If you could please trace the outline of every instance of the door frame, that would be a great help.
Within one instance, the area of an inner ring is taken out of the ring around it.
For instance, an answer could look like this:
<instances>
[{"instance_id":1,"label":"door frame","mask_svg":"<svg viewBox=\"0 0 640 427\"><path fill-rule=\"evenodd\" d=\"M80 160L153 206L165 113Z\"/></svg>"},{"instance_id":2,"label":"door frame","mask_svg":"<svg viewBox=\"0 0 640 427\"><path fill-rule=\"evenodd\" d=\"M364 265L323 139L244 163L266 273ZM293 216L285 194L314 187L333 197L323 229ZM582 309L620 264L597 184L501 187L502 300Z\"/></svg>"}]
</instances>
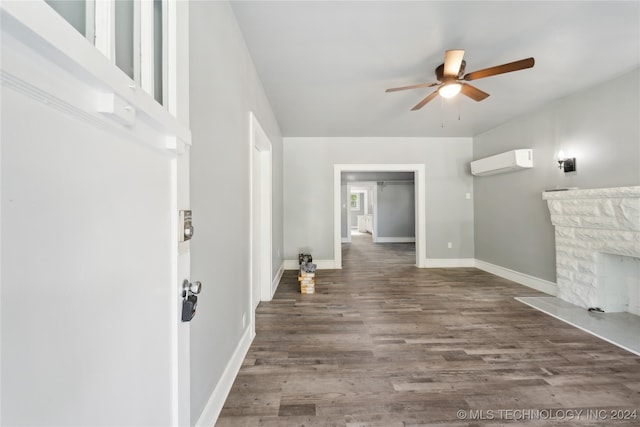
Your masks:
<instances>
[{"instance_id":1,"label":"door frame","mask_svg":"<svg viewBox=\"0 0 640 427\"><path fill-rule=\"evenodd\" d=\"M249 145L250 171L250 242L249 255L250 253L249 272L250 282L249 303L252 327L255 331L255 311L253 307L253 287L254 283L253 270L253 257L254 241L258 241L260 245L259 251L260 255L259 277L260 301L269 301L273 298L272 279L272 144L253 112L250 112L249 124L250 132ZM254 179L254 152L256 148L259 153L260 166L259 170L260 194L259 222L260 226L258 231L260 235L258 240L253 225L255 212L253 199L254 191L253 185Z\"/></svg>"},{"instance_id":2,"label":"door frame","mask_svg":"<svg viewBox=\"0 0 640 427\"><path fill-rule=\"evenodd\" d=\"M416 266L420 268L425 268L427 264L426 259L426 219L425 215L426 209L426 200L425 164L334 164L334 268L338 269L342 269L342 222L341 177L343 172L415 172L414 182L415 188L415 206Z\"/></svg>"}]
</instances>

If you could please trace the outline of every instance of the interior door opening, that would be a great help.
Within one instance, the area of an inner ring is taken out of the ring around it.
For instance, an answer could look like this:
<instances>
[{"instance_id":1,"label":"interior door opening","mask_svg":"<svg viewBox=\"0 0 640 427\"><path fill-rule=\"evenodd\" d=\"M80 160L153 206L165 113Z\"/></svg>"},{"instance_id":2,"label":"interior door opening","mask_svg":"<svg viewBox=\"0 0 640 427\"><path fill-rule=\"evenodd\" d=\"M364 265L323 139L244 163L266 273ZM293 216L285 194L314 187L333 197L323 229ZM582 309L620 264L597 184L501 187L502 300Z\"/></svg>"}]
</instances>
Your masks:
<instances>
[{"instance_id":1,"label":"interior door opening","mask_svg":"<svg viewBox=\"0 0 640 427\"><path fill-rule=\"evenodd\" d=\"M416 266L423 267L426 263L425 257L426 247L423 231L425 227L424 214L425 210L424 191L424 165L420 164L395 165L391 164L352 164L348 165L334 165L334 248L335 268L342 268L342 243L350 242L353 233L365 233L371 236L374 243L415 242Z\"/></svg>"},{"instance_id":2,"label":"interior door opening","mask_svg":"<svg viewBox=\"0 0 640 427\"><path fill-rule=\"evenodd\" d=\"M251 187L251 227L250 234L251 238L250 283L250 301L251 325L255 328L255 311L260 301L270 301L275 290L272 284L272 146L270 141L254 115L250 113L250 153Z\"/></svg>"}]
</instances>

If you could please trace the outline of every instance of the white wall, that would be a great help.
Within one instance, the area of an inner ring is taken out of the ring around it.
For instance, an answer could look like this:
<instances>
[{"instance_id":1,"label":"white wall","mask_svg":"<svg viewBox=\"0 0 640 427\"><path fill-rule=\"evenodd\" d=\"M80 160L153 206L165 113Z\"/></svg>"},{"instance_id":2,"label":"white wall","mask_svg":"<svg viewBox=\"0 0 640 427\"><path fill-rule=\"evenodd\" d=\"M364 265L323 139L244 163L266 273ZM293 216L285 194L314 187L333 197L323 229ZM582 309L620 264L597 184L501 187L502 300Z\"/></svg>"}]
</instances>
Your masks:
<instances>
[{"instance_id":1,"label":"white wall","mask_svg":"<svg viewBox=\"0 0 640 427\"><path fill-rule=\"evenodd\" d=\"M640 185L640 128L637 121L640 116L640 70L637 69L618 78L569 96L478 136L474 137L474 159L518 148L533 148L533 169L512 173L474 178L475 200L475 251L476 259L555 283L555 254L554 231L549 218L549 211L541 195L545 189L561 187L595 188ZM577 157L577 172L561 173L556 160L558 149Z\"/></svg>"},{"instance_id":2,"label":"white wall","mask_svg":"<svg viewBox=\"0 0 640 427\"><path fill-rule=\"evenodd\" d=\"M199 297L198 312L191 325L191 422L210 423L226 397L226 387L230 387L234 377L233 366L240 363L244 354L242 350L253 336L250 323L250 264L250 165L249 126L250 110L254 113L272 143L273 175L273 272L275 276L282 263L282 144L279 128L257 75L232 11L227 2L190 2L190 119L193 137L191 172L191 201L196 230L192 243L192 277L202 281L204 288ZM247 321L243 329L243 314Z\"/></svg>"},{"instance_id":3,"label":"white wall","mask_svg":"<svg viewBox=\"0 0 640 427\"><path fill-rule=\"evenodd\" d=\"M454 259L473 258L473 221L472 200L465 200L465 193L471 193L473 180L468 170L468 163L471 159L471 138L284 138L284 221L286 225L284 241L285 259L295 260L300 247L309 247L315 260L333 260L334 247L333 200L333 164L409 164L424 163L426 168L426 257L436 259L449 258ZM447 249L447 242L453 242L453 249Z\"/></svg>"}]
</instances>

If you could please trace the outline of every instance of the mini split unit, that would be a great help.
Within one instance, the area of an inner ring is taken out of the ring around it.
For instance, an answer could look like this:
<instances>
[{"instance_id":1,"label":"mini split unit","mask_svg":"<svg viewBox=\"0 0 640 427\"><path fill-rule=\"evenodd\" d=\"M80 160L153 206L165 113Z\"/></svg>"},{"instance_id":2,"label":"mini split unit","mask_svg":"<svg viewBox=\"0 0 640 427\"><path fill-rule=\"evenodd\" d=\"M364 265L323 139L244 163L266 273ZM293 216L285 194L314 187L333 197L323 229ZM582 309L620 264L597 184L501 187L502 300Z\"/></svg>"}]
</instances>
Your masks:
<instances>
[{"instance_id":1,"label":"mini split unit","mask_svg":"<svg viewBox=\"0 0 640 427\"><path fill-rule=\"evenodd\" d=\"M484 176L515 171L530 168L533 166L532 161L532 149L519 149L502 153L470 162L472 174L476 176Z\"/></svg>"}]
</instances>

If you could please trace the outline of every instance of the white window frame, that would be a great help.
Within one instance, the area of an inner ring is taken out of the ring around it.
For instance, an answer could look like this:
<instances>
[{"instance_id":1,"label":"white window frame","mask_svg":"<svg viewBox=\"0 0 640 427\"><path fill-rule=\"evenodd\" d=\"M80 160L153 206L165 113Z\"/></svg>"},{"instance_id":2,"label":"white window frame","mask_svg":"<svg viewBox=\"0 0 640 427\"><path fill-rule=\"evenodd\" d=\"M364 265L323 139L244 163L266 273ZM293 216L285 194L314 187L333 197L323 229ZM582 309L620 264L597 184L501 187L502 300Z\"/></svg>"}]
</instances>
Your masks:
<instances>
[{"instance_id":1,"label":"white window frame","mask_svg":"<svg viewBox=\"0 0 640 427\"><path fill-rule=\"evenodd\" d=\"M155 73L154 18L154 0L134 1L133 33L134 83L155 98ZM162 90L162 103L172 114L176 115L176 84L175 80L176 58L176 43L175 38L177 33L176 14L176 1L162 0L162 47L163 51L162 72L163 81ZM87 30L87 38L94 43L95 47L107 57L111 62L115 64L115 4L115 0L86 0Z\"/></svg>"},{"instance_id":2,"label":"white window frame","mask_svg":"<svg viewBox=\"0 0 640 427\"><path fill-rule=\"evenodd\" d=\"M139 50L140 48L139 65L140 70L139 72L140 80L137 82L144 91L154 96L154 2L151 0L147 1L134 2L139 5L139 19L134 19L134 28L136 27L135 23L138 24L137 30L139 30Z\"/></svg>"},{"instance_id":3,"label":"white window frame","mask_svg":"<svg viewBox=\"0 0 640 427\"><path fill-rule=\"evenodd\" d=\"M108 58L111 62L115 63L115 0L95 0L95 2L90 0L86 3L95 3L93 8L95 13L94 18L94 44L97 49Z\"/></svg>"}]
</instances>

